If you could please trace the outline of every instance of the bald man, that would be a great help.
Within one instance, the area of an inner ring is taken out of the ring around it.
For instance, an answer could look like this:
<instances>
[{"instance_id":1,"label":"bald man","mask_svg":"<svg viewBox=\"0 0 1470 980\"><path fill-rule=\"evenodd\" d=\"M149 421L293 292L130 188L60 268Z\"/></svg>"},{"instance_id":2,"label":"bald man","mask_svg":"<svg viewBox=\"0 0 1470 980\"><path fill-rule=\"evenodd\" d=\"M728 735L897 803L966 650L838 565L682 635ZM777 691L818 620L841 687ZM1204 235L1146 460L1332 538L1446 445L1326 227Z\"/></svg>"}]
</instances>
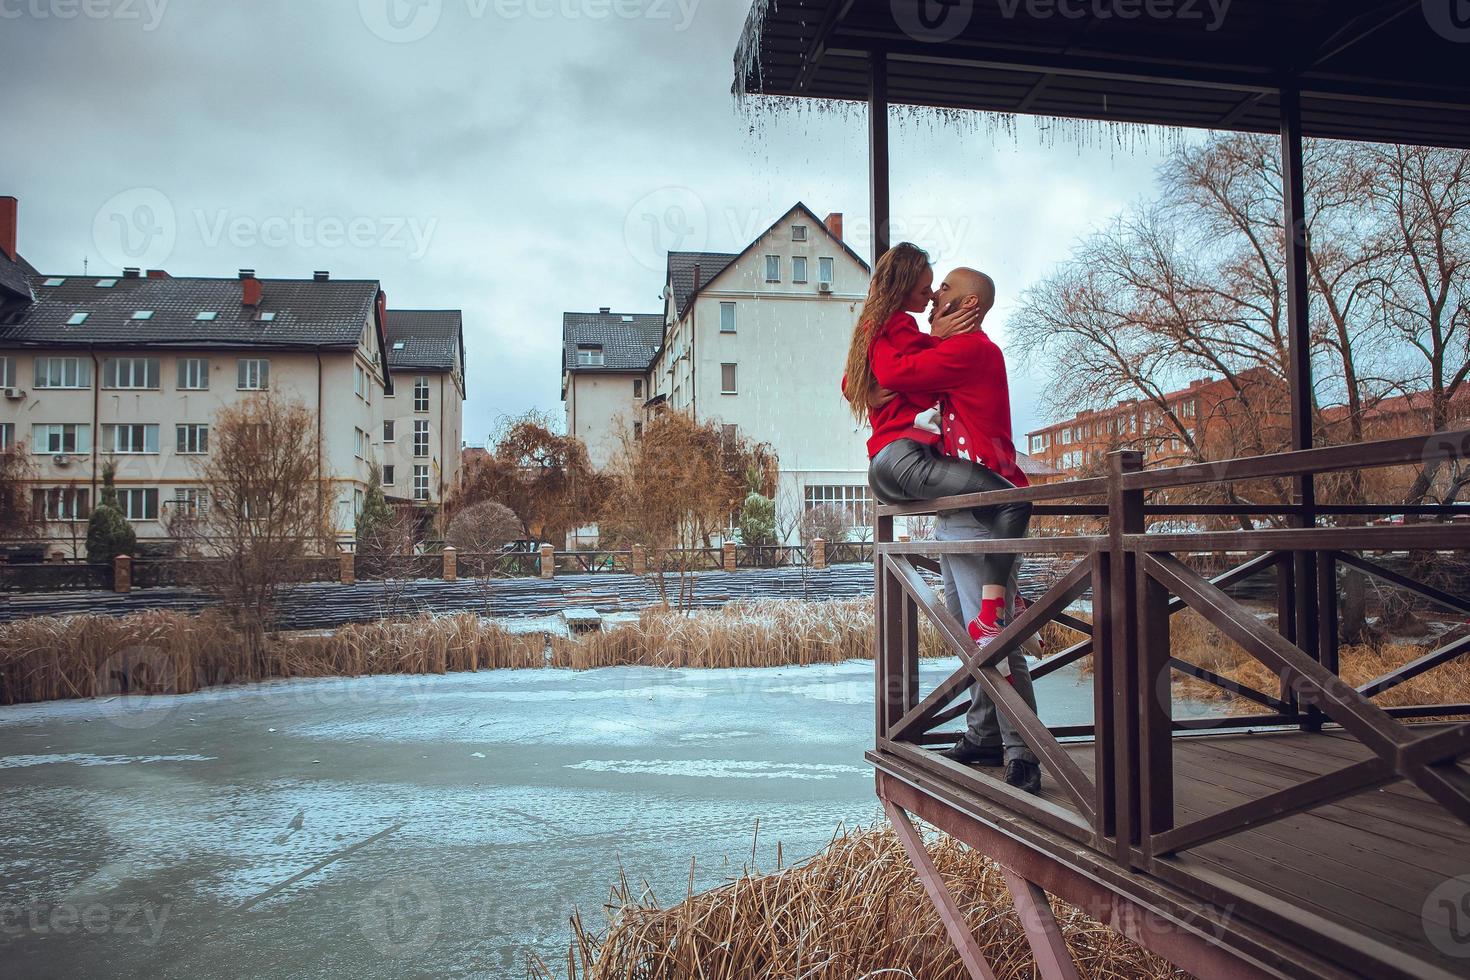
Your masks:
<instances>
[{"instance_id":1,"label":"bald man","mask_svg":"<svg viewBox=\"0 0 1470 980\"><path fill-rule=\"evenodd\" d=\"M960 268L951 272L936 292L930 320L962 310L974 314L957 333L936 330L929 348L874 361L875 377L884 388L907 393L941 393L939 416L945 463L924 458L921 449L905 450L916 458L886 461L875 472L902 474L892 487L874 485L880 496L895 499L926 499L958 493L1029 486L1018 465L1012 440L1008 383L1003 355L983 330L983 320L994 306L996 291L992 278L976 269ZM947 556L941 560L948 607L983 649L1014 613L1016 555ZM1041 786L1038 761L1011 720L999 713L989 697L975 687L964 735L942 754L961 763L1004 767L1007 783L1035 794ZM1009 503L986 508L940 513L935 538L950 541L1024 537L1032 508L1028 503ZM1035 702L1025 652L1018 649L999 667L1034 712Z\"/></svg>"}]
</instances>

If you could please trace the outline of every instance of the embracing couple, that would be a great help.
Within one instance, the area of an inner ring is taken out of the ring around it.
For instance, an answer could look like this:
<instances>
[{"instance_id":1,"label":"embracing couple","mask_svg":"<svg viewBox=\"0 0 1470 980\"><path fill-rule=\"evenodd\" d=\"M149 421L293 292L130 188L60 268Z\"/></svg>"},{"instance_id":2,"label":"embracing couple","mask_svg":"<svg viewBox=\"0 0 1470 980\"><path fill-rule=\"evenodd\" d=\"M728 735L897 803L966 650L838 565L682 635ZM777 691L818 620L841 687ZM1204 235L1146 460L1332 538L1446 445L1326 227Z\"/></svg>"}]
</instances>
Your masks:
<instances>
[{"instance_id":1,"label":"embracing couple","mask_svg":"<svg viewBox=\"0 0 1470 980\"><path fill-rule=\"evenodd\" d=\"M1008 384L1003 354L982 328L995 299L994 282L985 274L965 267L951 271L936 291L928 254L910 243L901 243L884 254L875 265L870 288L848 355L843 389L856 417L871 424L869 481L878 500L890 504L1027 486L1012 441ZM1016 555L998 554L944 556L941 561L947 606L981 648L998 635L1009 617L1018 613L1015 573ZM962 763L1005 768L1006 783L1035 794L1040 788L1040 768L1017 729L977 684L967 716L967 731L942 755ZM939 513L935 538L944 541L1024 537L1032 506L1023 502ZM1034 712L1035 700L1024 649L1016 649L999 668ZM913 315L928 309L931 333L922 333Z\"/></svg>"}]
</instances>

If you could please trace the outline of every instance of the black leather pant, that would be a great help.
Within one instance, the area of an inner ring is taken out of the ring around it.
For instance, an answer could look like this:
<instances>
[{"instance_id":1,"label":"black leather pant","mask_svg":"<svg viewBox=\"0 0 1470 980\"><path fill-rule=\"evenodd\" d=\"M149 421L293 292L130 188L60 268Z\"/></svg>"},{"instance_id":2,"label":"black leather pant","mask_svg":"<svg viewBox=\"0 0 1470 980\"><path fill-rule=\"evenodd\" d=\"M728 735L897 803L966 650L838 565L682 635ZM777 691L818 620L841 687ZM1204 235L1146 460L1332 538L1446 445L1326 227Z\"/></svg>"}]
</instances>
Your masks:
<instances>
[{"instance_id":1,"label":"black leather pant","mask_svg":"<svg viewBox=\"0 0 1470 980\"><path fill-rule=\"evenodd\" d=\"M939 450L909 439L900 439L883 448L870 462L869 482L878 500L887 503L906 503L956 495L1014 488L1012 483L981 464L942 455ZM1032 506L1028 501L973 509L976 520L990 529L990 538L1020 538L1027 533ZM1018 555L993 554L984 556L986 585L1004 586L1009 580Z\"/></svg>"}]
</instances>

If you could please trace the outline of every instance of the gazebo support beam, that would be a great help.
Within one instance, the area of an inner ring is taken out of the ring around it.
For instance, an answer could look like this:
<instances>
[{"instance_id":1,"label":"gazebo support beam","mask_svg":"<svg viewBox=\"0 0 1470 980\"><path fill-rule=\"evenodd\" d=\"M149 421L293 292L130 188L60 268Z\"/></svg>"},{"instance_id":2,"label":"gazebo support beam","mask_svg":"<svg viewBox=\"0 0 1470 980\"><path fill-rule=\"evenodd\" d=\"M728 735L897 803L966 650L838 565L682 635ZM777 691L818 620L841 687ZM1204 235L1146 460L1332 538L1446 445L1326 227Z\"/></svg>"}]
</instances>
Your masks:
<instances>
[{"instance_id":1,"label":"gazebo support beam","mask_svg":"<svg viewBox=\"0 0 1470 980\"><path fill-rule=\"evenodd\" d=\"M869 91L870 206L873 244L872 261L874 265L889 248L890 203L887 53L879 49L869 52L870 85Z\"/></svg>"}]
</instances>

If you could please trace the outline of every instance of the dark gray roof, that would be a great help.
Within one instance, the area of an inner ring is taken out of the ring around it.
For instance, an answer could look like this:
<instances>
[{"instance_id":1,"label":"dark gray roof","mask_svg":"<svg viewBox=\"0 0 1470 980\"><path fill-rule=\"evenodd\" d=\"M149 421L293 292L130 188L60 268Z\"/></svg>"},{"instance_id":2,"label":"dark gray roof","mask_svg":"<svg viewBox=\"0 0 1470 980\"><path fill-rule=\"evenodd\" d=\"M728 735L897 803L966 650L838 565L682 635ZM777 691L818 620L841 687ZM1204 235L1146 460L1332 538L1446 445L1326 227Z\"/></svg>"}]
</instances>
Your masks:
<instances>
[{"instance_id":1,"label":"dark gray roof","mask_svg":"<svg viewBox=\"0 0 1470 980\"><path fill-rule=\"evenodd\" d=\"M380 290L377 280L302 280L262 279L262 299L258 308L242 306L242 280L214 278L118 278L111 288L96 285L106 277L57 276L62 285L45 286L46 277L32 276L30 282L37 300L9 322L0 323L0 345L74 345L266 347L355 347L375 308ZM68 326L68 320L78 311L90 314L82 325ZM219 315L212 321L197 320L198 313L211 310ZM135 311L153 310L151 319L132 320ZM257 320L257 312L274 312L274 321Z\"/></svg>"},{"instance_id":2,"label":"dark gray roof","mask_svg":"<svg viewBox=\"0 0 1470 980\"><path fill-rule=\"evenodd\" d=\"M452 371L458 363L463 364L462 312L458 310L390 310L387 314L388 363L390 370Z\"/></svg>"},{"instance_id":3,"label":"dark gray roof","mask_svg":"<svg viewBox=\"0 0 1470 980\"><path fill-rule=\"evenodd\" d=\"M568 312L563 314L563 369L575 371L641 372L649 369L662 341L664 322L663 314L578 313ZM599 368L576 367L576 351L579 344L598 344L603 348L605 364Z\"/></svg>"},{"instance_id":4,"label":"dark gray roof","mask_svg":"<svg viewBox=\"0 0 1470 980\"><path fill-rule=\"evenodd\" d=\"M4 252L0 250L0 309L10 301L27 302L34 298L27 278L35 272L22 256L13 261Z\"/></svg>"},{"instance_id":5,"label":"dark gray roof","mask_svg":"<svg viewBox=\"0 0 1470 980\"><path fill-rule=\"evenodd\" d=\"M694 278L695 265L699 266L699 286L705 286L744 253L689 252L669 252L667 260L667 281L671 285L676 304L676 316L681 319L696 288Z\"/></svg>"}]
</instances>

